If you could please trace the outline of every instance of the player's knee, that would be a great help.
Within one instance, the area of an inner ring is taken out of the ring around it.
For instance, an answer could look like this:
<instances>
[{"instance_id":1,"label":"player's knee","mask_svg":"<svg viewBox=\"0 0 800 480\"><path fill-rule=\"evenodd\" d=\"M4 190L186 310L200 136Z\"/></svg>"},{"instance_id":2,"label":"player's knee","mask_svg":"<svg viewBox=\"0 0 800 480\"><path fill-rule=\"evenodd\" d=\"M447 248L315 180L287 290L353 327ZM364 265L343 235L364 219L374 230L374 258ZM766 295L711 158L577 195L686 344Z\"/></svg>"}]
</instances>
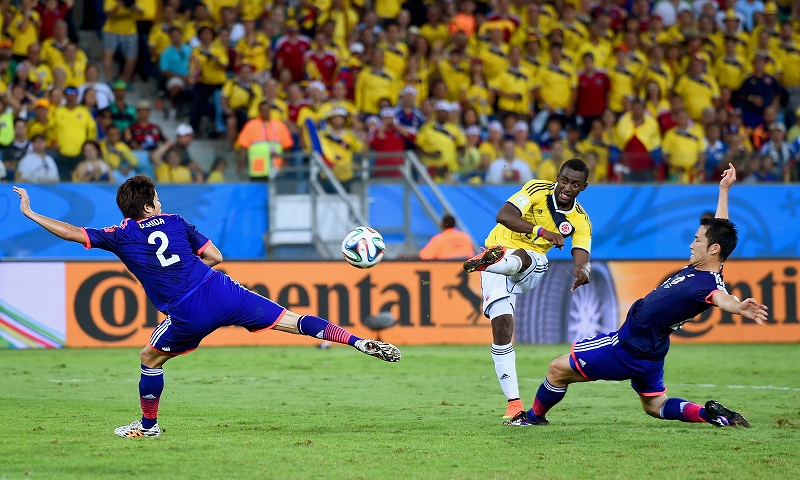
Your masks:
<instances>
[{"instance_id":1,"label":"player's knee","mask_svg":"<svg viewBox=\"0 0 800 480\"><path fill-rule=\"evenodd\" d=\"M568 371L566 373L559 359L555 359L550 363L547 376L548 381L557 385L564 384L568 383L567 378Z\"/></svg>"},{"instance_id":2,"label":"player's knee","mask_svg":"<svg viewBox=\"0 0 800 480\"><path fill-rule=\"evenodd\" d=\"M493 338L493 342L497 345L505 345L512 342L511 341L513 334L513 316L509 314L502 314L491 319Z\"/></svg>"},{"instance_id":3,"label":"player's knee","mask_svg":"<svg viewBox=\"0 0 800 480\"><path fill-rule=\"evenodd\" d=\"M523 249L518 249L513 253L520 258L522 262L522 267L520 272L523 272L529 268L532 264L532 260L529 254Z\"/></svg>"}]
</instances>

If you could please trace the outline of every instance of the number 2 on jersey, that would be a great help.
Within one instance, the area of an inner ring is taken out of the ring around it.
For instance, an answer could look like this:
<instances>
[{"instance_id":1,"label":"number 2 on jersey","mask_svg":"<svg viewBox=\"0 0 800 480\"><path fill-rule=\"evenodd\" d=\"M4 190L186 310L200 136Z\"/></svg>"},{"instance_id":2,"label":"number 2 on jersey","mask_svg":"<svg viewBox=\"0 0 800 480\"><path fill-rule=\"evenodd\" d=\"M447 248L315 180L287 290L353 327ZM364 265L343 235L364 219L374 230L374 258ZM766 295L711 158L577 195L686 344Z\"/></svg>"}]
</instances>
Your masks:
<instances>
[{"instance_id":1,"label":"number 2 on jersey","mask_svg":"<svg viewBox=\"0 0 800 480\"><path fill-rule=\"evenodd\" d=\"M180 257L176 254L169 255L169 257L165 257L164 253L168 246L169 242L167 235L161 231L153 231L148 238L148 243L155 245L157 239L160 240L160 245L156 252L156 255L162 267L166 267L180 261Z\"/></svg>"}]
</instances>

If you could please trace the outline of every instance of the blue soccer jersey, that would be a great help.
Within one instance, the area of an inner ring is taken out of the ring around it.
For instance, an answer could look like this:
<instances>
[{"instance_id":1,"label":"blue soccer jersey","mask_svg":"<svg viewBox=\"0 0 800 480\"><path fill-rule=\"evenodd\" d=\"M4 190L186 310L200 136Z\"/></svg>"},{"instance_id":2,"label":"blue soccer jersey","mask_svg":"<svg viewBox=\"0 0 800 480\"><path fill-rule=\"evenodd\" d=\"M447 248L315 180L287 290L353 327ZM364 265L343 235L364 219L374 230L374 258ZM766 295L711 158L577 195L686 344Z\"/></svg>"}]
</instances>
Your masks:
<instances>
[{"instance_id":1,"label":"blue soccer jersey","mask_svg":"<svg viewBox=\"0 0 800 480\"><path fill-rule=\"evenodd\" d=\"M199 256L212 243L209 239L197 231L196 227L177 215L162 214L137 221L126 219L119 225L102 229L84 228L86 248L99 248L114 253L141 283L147 295L157 309L166 313L197 288L214 270L202 262Z\"/></svg>"},{"instance_id":2,"label":"blue soccer jersey","mask_svg":"<svg viewBox=\"0 0 800 480\"><path fill-rule=\"evenodd\" d=\"M619 343L622 348L635 357L653 360L663 359L666 355L670 344L669 335L687 322L713 305L712 295L717 291L727 292L721 273L696 270L693 266L687 266L669 278L642 299L637 300L631 307L626 320L618 331Z\"/></svg>"}]
</instances>

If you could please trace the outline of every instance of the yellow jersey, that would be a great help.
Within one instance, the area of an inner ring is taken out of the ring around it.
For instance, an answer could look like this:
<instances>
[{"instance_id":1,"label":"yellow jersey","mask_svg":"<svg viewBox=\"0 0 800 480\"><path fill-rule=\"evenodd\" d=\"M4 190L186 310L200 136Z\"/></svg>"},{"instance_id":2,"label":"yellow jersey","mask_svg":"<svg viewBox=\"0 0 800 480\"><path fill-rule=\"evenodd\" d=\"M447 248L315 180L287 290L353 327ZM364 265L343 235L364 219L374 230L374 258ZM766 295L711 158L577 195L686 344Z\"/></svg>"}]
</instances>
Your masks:
<instances>
[{"instance_id":1,"label":"yellow jersey","mask_svg":"<svg viewBox=\"0 0 800 480\"><path fill-rule=\"evenodd\" d=\"M135 35L137 32L137 16L133 9L120 5L118 0L104 0L104 10L106 14L106 20L102 31L118 35ZM108 15L112 10L116 10L113 16Z\"/></svg>"},{"instance_id":2,"label":"yellow jersey","mask_svg":"<svg viewBox=\"0 0 800 480\"><path fill-rule=\"evenodd\" d=\"M71 63L64 61L56 65L53 70L60 70L64 71L66 77L65 82L66 85L82 85L87 82L85 76L87 65L87 60L84 58L78 58L77 56L75 61Z\"/></svg>"},{"instance_id":3,"label":"yellow jersey","mask_svg":"<svg viewBox=\"0 0 800 480\"><path fill-rule=\"evenodd\" d=\"M661 62L661 64L657 66L649 64L642 69L639 76L641 84L640 96L646 96L646 89L648 82L655 82L659 87L662 97L667 97L668 93L673 87L674 79L672 70L670 66L664 62Z\"/></svg>"},{"instance_id":4,"label":"yellow jersey","mask_svg":"<svg viewBox=\"0 0 800 480\"><path fill-rule=\"evenodd\" d=\"M493 106L489 101L489 91L487 86L480 84L471 84L466 90L465 97L468 104L474 108L479 115L491 115L494 113Z\"/></svg>"},{"instance_id":5,"label":"yellow jersey","mask_svg":"<svg viewBox=\"0 0 800 480\"><path fill-rule=\"evenodd\" d=\"M706 141L702 135L701 131L694 129L682 130L676 127L669 130L664 137L662 144L662 152L669 157L668 162L671 177L678 180L682 183L687 183L689 178L689 173L693 168L697 166L698 159L698 155L704 152L707 148Z\"/></svg>"},{"instance_id":6,"label":"yellow jersey","mask_svg":"<svg viewBox=\"0 0 800 480\"><path fill-rule=\"evenodd\" d=\"M401 0L373 0L373 6L378 17L385 19L392 19L397 17L401 10L401 4L405 2Z\"/></svg>"},{"instance_id":7,"label":"yellow jersey","mask_svg":"<svg viewBox=\"0 0 800 480\"><path fill-rule=\"evenodd\" d=\"M459 64L454 64L447 60L439 60L437 64L438 70L442 79L446 86L447 90L447 97L448 101L460 101L461 92L466 90L470 82L469 60L462 60Z\"/></svg>"},{"instance_id":8,"label":"yellow jersey","mask_svg":"<svg viewBox=\"0 0 800 480\"><path fill-rule=\"evenodd\" d=\"M478 56L479 56L483 63L483 69L484 75L487 81L491 81L502 72L506 71L508 64L507 56L508 52L508 46L503 44L498 48L491 45L492 44L487 44L480 52Z\"/></svg>"},{"instance_id":9,"label":"yellow jersey","mask_svg":"<svg viewBox=\"0 0 800 480\"><path fill-rule=\"evenodd\" d=\"M100 149L102 154L102 158L107 162L112 169L118 169L123 162L127 163L130 167L136 167L138 164L138 158L134 155L129 147L124 143L120 141L110 146L107 139L100 142Z\"/></svg>"},{"instance_id":10,"label":"yellow jersey","mask_svg":"<svg viewBox=\"0 0 800 480\"><path fill-rule=\"evenodd\" d=\"M526 162L529 166L532 172L536 172L542 159L542 154L538 145L534 142L530 141L526 141L524 146L515 145L515 157Z\"/></svg>"},{"instance_id":11,"label":"yellow jersey","mask_svg":"<svg viewBox=\"0 0 800 480\"><path fill-rule=\"evenodd\" d=\"M436 42L441 42L445 44L448 42L450 36L446 23L440 23L435 27L425 22L420 28L420 35L427 41L429 46L433 47Z\"/></svg>"},{"instance_id":12,"label":"yellow jersey","mask_svg":"<svg viewBox=\"0 0 800 480\"><path fill-rule=\"evenodd\" d=\"M219 43L214 41L208 51L201 45L193 49L190 59L191 71L197 83L212 85L223 85L227 79L226 69L229 62L228 51ZM211 58L211 56L216 57L219 63Z\"/></svg>"},{"instance_id":13,"label":"yellow jersey","mask_svg":"<svg viewBox=\"0 0 800 480\"><path fill-rule=\"evenodd\" d=\"M594 178L590 178L589 182L595 181L596 182L605 180L608 175L610 144L610 140L605 132L599 141L591 136L579 141L577 145L578 151L584 156L590 152L594 152L597 156L597 163L595 167Z\"/></svg>"},{"instance_id":14,"label":"yellow jersey","mask_svg":"<svg viewBox=\"0 0 800 480\"><path fill-rule=\"evenodd\" d=\"M269 38L262 32L256 32L254 40L252 44L247 41L247 36L242 37L236 44L235 49L238 55L237 62L244 63L252 65L254 69L254 74L271 67L270 59L272 55Z\"/></svg>"},{"instance_id":15,"label":"yellow jersey","mask_svg":"<svg viewBox=\"0 0 800 480\"><path fill-rule=\"evenodd\" d=\"M193 180L191 171L188 167L181 165L173 168L168 163L163 163L155 169L156 183L192 183Z\"/></svg>"},{"instance_id":16,"label":"yellow jersey","mask_svg":"<svg viewBox=\"0 0 800 480\"><path fill-rule=\"evenodd\" d=\"M586 27L582 23L575 21L570 26L561 21L557 28L562 28L563 34L563 46L564 50L574 53L580 48L583 43L587 41L589 37L589 33Z\"/></svg>"},{"instance_id":17,"label":"yellow jersey","mask_svg":"<svg viewBox=\"0 0 800 480\"><path fill-rule=\"evenodd\" d=\"M577 89L577 76L573 68L565 62L561 62L561 65L556 66L549 62L547 65L542 65L538 70L538 77L535 84L536 88L540 88L540 95L552 108L559 109L564 109L569 108L572 104L572 97L573 89Z\"/></svg>"},{"instance_id":18,"label":"yellow jersey","mask_svg":"<svg viewBox=\"0 0 800 480\"><path fill-rule=\"evenodd\" d=\"M560 232L547 203L552 202L557 209L555 201L555 183L541 180L530 180L521 189L506 201L513 205L520 211L523 219L536 226L542 227L551 232L555 233ZM517 233L498 223L489 234L484 242L487 247L501 245L510 248L519 248L536 252L545 256L553 245L543 238L537 238L534 233ZM563 215L572 227L572 249L578 248L591 253L591 225L589 217L576 199L574 205L569 211L555 211Z\"/></svg>"},{"instance_id":19,"label":"yellow jersey","mask_svg":"<svg viewBox=\"0 0 800 480\"><path fill-rule=\"evenodd\" d=\"M361 70L356 81L355 90L355 103L357 108L361 111L368 114L379 114L379 108L378 106L381 99L388 98L391 104L396 104L398 93L397 89L398 83L395 77L385 70L376 70L373 68L366 68Z\"/></svg>"},{"instance_id":20,"label":"yellow jersey","mask_svg":"<svg viewBox=\"0 0 800 480\"><path fill-rule=\"evenodd\" d=\"M781 80L781 85L786 88L800 86L800 50L799 46L796 42L791 45L792 46L782 45L778 48L782 57L781 62L783 65L783 74Z\"/></svg>"},{"instance_id":21,"label":"yellow jersey","mask_svg":"<svg viewBox=\"0 0 800 480\"><path fill-rule=\"evenodd\" d=\"M741 85L749 69L744 66L744 59L737 55L732 58L725 56L718 58L715 63L715 74L719 87L727 87L732 91L737 90Z\"/></svg>"},{"instance_id":22,"label":"yellow jersey","mask_svg":"<svg viewBox=\"0 0 800 480\"><path fill-rule=\"evenodd\" d=\"M249 114L254 111L258 117L258 106L263 99L263 89L256 81L252 82L248 85L243 83L235 78L226 81L221 90L221 96L226 99L230 108L234 110L243 109L248 111L248 118L255 118Z\"/></svg>"},{"instance_id":23,"label":"yellow jersey","mask_svg":"<svg viewBox=\"0 0 800 480\"><path fill-rule=\"evenodd\" d=\"M424 152L441 152L439 158L423 158L425 164L431 167L446 168L451 172L457 172L460 168L458 160L458 148L465 146L466 142L465 136L458 125L448 122L443 125L438 124L434 121L428 121L421 126L416 139L417 144Z\"/></svg>"},{"instance_id":24,"label":"yellow jersey","mask_svg":"<svg viewBox=\"0 0 800 480\"><path fill-rule=\"evenodd\" d=\"M627 65L622 67L618 65L607 71L608 75L611 88L610 87L608 106L612 111L619 114L623 112L623 99L628 95L635 95L635 90L636 78L634 73L628 69Z\"/></svg>"},{"instance_id":25,"label":"yellow jersey","mask_svg":"<svg viewBox=\"0 0 800 480\"><path fill-rule=\"evenodd\" d=\"M408 48L405 44L398 42L393 46L390 45L386 42L380 42L377 47L384 51L384 65L386 70L396 78L402 78L405 72L407 59L409 55Z\"/></svg>"},{"instance_id":26,"label":"yellow jersey","mask_svg":"<svg viewBox=\"0 0 800 480\"><path fill-rule=\"evenodd\" d=\"M531 93L535 85L535 80L532 72L523 67L515 68L509 65L507 69L495 78L490 84L491 88L504 94L519 95L518 99L509 98L504 96L499 96L497 104L497 109L524 115L529 114L532 101Z\"/></svg>"},{"instance_id":27,"label":"yellow jersey","mask_svg":"<svg viewBox=\"0 0 800 480\"><path fill-rule=\"evenodd\" d=\"M97 135L97 127L95 121L87 108L82 105L78 105L71 109L65 106L60 106L56 108L52 118L53 124L54 138L61 154L68 157L78 156L81 152L84 143L88 140L94 140Z\"/></svg>"},{"instance_id":28,"label":"yellow jersey","mask_svg":"<svg viewBox=\"0 0 800 480\"><path fill-rule=\"evenodd\" d=\"M584 55L587 53L593 53L594 62L595 68L605 68L611 56L612 50L611 43L600 37L597 44L594 44L588 40L582 43L575 52L575 59L582 65Z\"/></svg>"},{"instance_id":29,"label":"yellow jersey","mask_svg":"<svg viewBox=\"0 0 800 480\"><path fill-rule=\"evenodd\" d=\"M691 118L696 121L700 120L702 116L702 112L705 108L713 106L712 100L720 98L720 93L719 88L715 80L708 75L703 75L696 77L687 74L681 77L678 81L675 87L675 91L683 100L685 108Z\"/></svg>"},{"instance_id":30,"label":"yellow jersey","mask_svg":"<svg viewBox=\"0 0 800 480\"><path fill-rule=\"evenodd\" d=\"M32 10L28 22L24 31L20 30L24 20L23 12L17 12L8 28L8 33L13 39L12 54L27 57L29 46L38 42L38 38L39 34L37 25L41 25L41 20L38 12Z\"/></svg>"},{"instance_id":31,"label":"yellow jersey","mask_svg":"<svg viewBox=\"0 0 800 480\"><path fill-rule=\"evenodd\" d=\"M173 27L181 29L181 26L176 23L170 26L161 23L153 25L148 36L148 47L152 49L155 53L156 57L160 57L163 52L171 43L170 34L169 32Z\"/></svg>"},{"instance_id":32,"label":"yellow jersey","mask_svg":"<svg viewBox=\"0 0 800 480\"><path fill-rule=\"evenodd\" d=\"M338 137L328 131L324 130L319 133L319 138L323 154L326 160L333 164L331 167L335 177L341 182L347 182L353 178L353 154L359 152L365 148L363 144L354 133L348 130L344 130Z\"/></svg>"}]
</instances>

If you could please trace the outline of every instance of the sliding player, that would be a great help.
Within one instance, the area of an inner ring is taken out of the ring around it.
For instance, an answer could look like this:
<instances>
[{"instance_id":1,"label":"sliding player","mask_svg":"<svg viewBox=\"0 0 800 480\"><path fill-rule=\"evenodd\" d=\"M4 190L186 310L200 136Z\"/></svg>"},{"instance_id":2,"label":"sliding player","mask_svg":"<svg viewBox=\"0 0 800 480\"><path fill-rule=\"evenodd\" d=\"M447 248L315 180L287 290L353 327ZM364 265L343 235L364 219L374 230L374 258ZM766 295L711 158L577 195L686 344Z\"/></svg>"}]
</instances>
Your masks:
<instances>
[{"instance_id":1,"label":"sliding player","mask_svg":"<svg viewBox=\"0 0 800 480\"><path fill-rule=\"evenodd\" d=\"M120 225L102 229L80 228L37 214L31 210L29 196L23 188L13 187L20 198L20 209L24 215L62 239L83 244L88 249L94 247L113 252L142 284L148 297L159 310L167 314L167 318L153 331L150 341L141 351L141 376L139 388L142 419L114 430L119 437L157 437L161 432L157 420L159 401L164 385L162 365L169 359L196 349L202 339L220 327L236 325L254 332L270 329L296 334L300 334L353 346L361 352L391 362L398 362L402 353L395 346L384 342L362 339L319 317L294 313L272 301L248 290L226 275L210 268L222 262L222 254L210 241L179 215L162 214L159 198L153 183L147 176L139 175L126 180L118 189L116 201L125 219Z\"/></svg>"},{"instance_id":2,"label":"sliding player","mask_svg":"<svg viewBox=\"0 0 800 480\"><path fill-rule=\"evenodd\" d=\"M572 290L589 282L590 269L591 227L589 218L575 198L588 187L589 169L582 160L572 159L563 164L555 183L537 180L529 181L503 205L496 217L497 224L484 241L488 249L464 263L464 269L469 273L480 270L484 315L491 320L493 339L491 350L497 376L508 402L504 418L512 418L525 409L520 398L515 361L515 353L511 342L514 329L514 312L516 295L527 292L535 287L548 268L547 251L553 246L563 248L565 237L572 237L572 251L575 280Z\"/></svg>"},{"instance_id":3,"label":"sliding player","mask_svg":"<svg viewBox=\"0 0 800 480\"><path fill-rule=\"evenodd\" d=\"M707 422L719 427L732 426L750 427L745 417L713 400L706 402L704 407L680 398L667 398L663 379L664 360L670 345L670 334L713 305L755 321L760 325L767 319L767 307L750 298L743 301L727 293L721 272L723 263L738 244L736 226L728 220L728 191L737 178L733 165L729 164L729 169L724 172L721 182L716 218L704 218L691 245L690 263L643 298L638 300L631 306L626 320L617 332L598 335L572 344L572 354L561 356L553 361L530 410L519 414L504 424L516 426L549 425L544 415L565 396L568 384L599 380L631 380L631 386L639 395L644 412L656 418L689 422Z\"/></svg>"}]
</instances>

